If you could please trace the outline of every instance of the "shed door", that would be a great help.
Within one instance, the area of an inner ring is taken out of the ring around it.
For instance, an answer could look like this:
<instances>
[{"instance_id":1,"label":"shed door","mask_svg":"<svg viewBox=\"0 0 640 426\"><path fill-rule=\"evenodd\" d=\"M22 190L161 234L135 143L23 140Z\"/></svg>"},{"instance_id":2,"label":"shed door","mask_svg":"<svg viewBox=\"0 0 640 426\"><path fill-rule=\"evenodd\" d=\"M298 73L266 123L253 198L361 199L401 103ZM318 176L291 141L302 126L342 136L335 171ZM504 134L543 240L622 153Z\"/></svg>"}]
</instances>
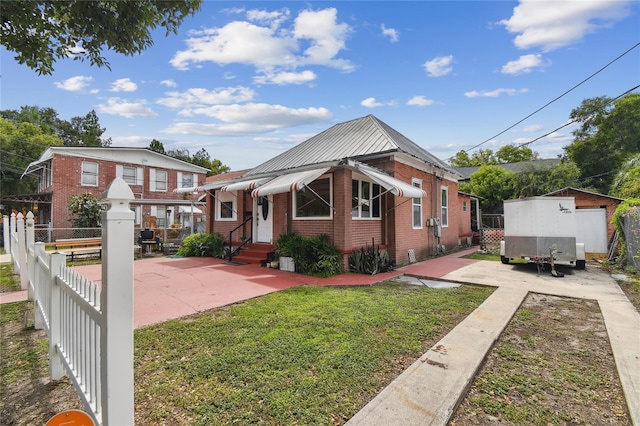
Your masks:
<instances>
[{"instance_id":1,"label":"shed door","mask_svg":"<svg viewBox=\"0 0 640 426\"><path fill-rule=\"evenodd\" d=\"M608 244L606 211L603 207L598 209L576 209L576 222L577 242L584 242L585 246L585 251L589 253L608 253Z\"/></svg>"}]
</instances>

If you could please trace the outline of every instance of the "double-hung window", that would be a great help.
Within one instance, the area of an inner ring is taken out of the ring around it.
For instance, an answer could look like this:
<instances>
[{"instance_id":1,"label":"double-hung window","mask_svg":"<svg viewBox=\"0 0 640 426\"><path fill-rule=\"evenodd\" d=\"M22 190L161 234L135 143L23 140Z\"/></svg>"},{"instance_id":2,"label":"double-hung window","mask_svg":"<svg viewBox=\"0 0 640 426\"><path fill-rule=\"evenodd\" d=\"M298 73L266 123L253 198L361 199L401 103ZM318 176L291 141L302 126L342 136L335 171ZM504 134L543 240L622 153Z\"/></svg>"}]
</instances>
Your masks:
<instances>
[{"instance_id":1,"label":"double-hung window","mask_svg":"<svg viewBox=\"0 0 640 426\"><path fill-rule=\"evenodd\" d=\"M352 179L352 218L380 218L380 185L368 181L356 179Z\"/></svg>"},{"instance_id":2,"label":"double-hung window","mask_svg":"<svg viewBox=\"0 0 640 426\"><path fill-rule=\"evenodd\" d=\"M331 175L321 177L306 185L303 189L296 192L294 198L294 217L297 219L332 219L332 180Z\"/></svg>"},{"instance_id":3,"label":"double-hung window","mask_svg":"<svg viewBox=\"0 0 640 426\"><path fill-rule=\"evenodd\" d=\"M149 170L149 180L150 178L149 185L150 191L155 192L166 192L168 185L168 174L166 170L155 169L153 168Z\"/></svg>"},{"instance_id":4,"label":"double-hung window","mask_svg":"<svg viewBox=\"0 0 640 426\"><path fill-rule=\"evenodd\" d=\"M236 220L237 216L236 209L236 198L233 193L228 192L216 191L216 219L222 221L232 221Z\"/></svg>"},{"instance_id":5,"label":"double-hung window","mask_svg":"<svg viewBox=\"0 0 640 426\"><path fill-rule=\"evenodd\" d=\"M422 229L422 197L413 197L412 200L412 223L413 229ZM422 181L418 179L412 178L412 185L417 188L422 188Z\"/></svg>"},{"instance_id":6,"label":"double-hung window","mask_svg":"<svg viewBox=\"0 0 640 426\"><path fill-rule=\"evenodd\" d=\"M441 190L441 223L442 227L448 227L448 215L449 205L448 188L446 187L442 187Z\"/></svg>"},{"instance_id":7,"label":"double-hung window","mask_svg":"<svg viewBox=\"0 0 640 426\"><path fill-rule=\"evenodd\" d=\"M122 177L125 182L132 185L135 185L137 181L136 176L136 167L124 166L123 165L123 170Z\"/></svg>"},{"instance_id":8,"label":"double-hung window","mask_svg":"<svg viewBox=\"0 0 640 426\"><path fill-rule=\"evenodd\" d=\"M92 162L82 161L82 167L81 184L84 186L98 186L98 163Z\"/></svg>"}]
</instances>

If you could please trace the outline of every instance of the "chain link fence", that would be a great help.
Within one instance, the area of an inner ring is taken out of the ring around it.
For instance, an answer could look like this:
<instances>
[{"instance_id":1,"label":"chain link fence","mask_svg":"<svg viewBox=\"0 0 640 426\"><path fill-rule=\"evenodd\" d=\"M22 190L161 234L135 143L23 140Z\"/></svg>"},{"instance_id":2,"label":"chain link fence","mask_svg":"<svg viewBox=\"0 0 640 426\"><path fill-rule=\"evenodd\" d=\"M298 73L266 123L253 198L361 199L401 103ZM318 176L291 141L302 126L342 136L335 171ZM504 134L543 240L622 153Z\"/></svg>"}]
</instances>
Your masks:
<instances>
[{"instance_id":1,"label":"chain link fence","mask_svg":"<svg viewBox=\"0 0 640 426\"><path fill-rule=\"evenodd\" d=\"M621 217L622 227L624 235L626 261L628 265L633 267L637 270L640 270L640 207L633 207Z\"/></svg>"}]
</instances>

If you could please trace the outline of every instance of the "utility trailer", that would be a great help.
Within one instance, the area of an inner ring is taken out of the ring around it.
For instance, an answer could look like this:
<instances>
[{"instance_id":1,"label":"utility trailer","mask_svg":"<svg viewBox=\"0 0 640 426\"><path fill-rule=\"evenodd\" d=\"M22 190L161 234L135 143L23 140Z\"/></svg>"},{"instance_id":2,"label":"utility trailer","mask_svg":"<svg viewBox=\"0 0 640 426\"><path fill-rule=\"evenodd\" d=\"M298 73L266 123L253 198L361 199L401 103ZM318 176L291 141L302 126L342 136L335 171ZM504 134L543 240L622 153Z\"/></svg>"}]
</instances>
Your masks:
<instances>
[{"instance_id":1,"label":"utility trailer","mask_svg":"<svg viewBox=\"0 0 640 426\"><path fill-rule=\"evenodd\" d=\"M554 270L556 264L571 265L578 269L584 269L586 265L586 260L584 243L577 243L576 238L576 228L575 199L571 197L530 197L504 201L504 239L501 243L500 254L502 263L507 264L512 260L521 259L540 265L550 264L553 276L562 276Z\"/></svg>"}]
</instances>

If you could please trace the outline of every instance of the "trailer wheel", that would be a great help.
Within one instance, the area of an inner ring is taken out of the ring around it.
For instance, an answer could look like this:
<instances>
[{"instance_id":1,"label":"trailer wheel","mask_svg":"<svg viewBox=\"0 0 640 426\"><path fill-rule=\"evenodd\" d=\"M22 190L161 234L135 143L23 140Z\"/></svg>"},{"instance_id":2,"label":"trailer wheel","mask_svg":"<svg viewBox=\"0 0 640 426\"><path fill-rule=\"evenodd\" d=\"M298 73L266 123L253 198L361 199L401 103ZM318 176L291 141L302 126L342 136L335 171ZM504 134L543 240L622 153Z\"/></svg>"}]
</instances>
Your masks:
<instances>
[{"instance_id":1,"label":"trailer wheel","mask_svg":"<svg viewBox=\"0 0 640 426\"><path fill-rule=\"evenodd\" d=\"M586 267L586 260L576 260L576 266L575 264L576 269L584 270Z\"/></svg>"},{"instance_id":2,"label":"trailer wheel","mask_svg":"<svg viewBox=\"0 0 640 426\"><path fill-rule=\"evenodd\" d=\"M501 262L504 264L509 264L509 261L510 259L504 256L501 256Z\"/></svg>"}]
</instances>

